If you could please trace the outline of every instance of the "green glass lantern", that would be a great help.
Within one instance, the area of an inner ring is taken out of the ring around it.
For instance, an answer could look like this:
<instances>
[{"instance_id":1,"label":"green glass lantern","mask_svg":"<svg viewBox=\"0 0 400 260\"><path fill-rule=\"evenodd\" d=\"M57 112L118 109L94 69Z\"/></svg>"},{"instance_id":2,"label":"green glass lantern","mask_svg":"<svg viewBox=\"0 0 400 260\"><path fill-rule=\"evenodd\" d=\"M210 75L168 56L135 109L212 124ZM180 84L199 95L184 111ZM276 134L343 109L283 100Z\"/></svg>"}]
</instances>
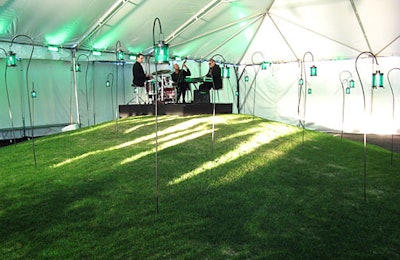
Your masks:
<instances>
[{"instance_id":1,"label":"green glass lantern","mask_svg":"<svg viewBox=\"0 0 400 260\"><path fill-rule=\"evenodd\" d=\"M310 88L309 87L307 93L310 94L312 94L312 89Z\"/></svg>"},{"instance_id":2,"label":"green glass lantern","mask_svg":"<svg viewBox=\"0 0 400 260\"><path fill-rule=\"evenodd\" d=\"M347 87L345 92L346 94L350 94L350 87Z\"/></svg>"},{"instance_id":3,"label":"green glass lantern","mask_svg":"<svg viewBox=\"0 0 400 260\"><path fill-rule=\"evenodd\" d=\"M7 67L15 67L16 65L16 54L11 51L9 51L6 56L6 63Z\"/></svg>"},{"instance_id":4,"label":"green glass lantern","mask_svg":"<svg viewBox=\"0 0 400 260\"><path fill-rule=\"evenodd\" d=\"M379 70L379 87L382 88L384 87L383 84L384 73L381 73Z\"/></svg>"},{"instance_id":5,"label":"green glass lantern","mask_svg":"<svg viewBox=\"0 0 400 260\"><path fill-rule=\"evenodd\" d=\"M299 84L301 87L304 83L304 81L301 77L299 80Z\"/></svg>"},{"instance_id":6,"label":"green glass lantern","mask_svg":"<svg viewBox=\"0 0 400 260\"><path fill-rule=\"evenodd\" d=\"M377 87L376 78L377 73L376 75L376 73L372 73L372 87L375 88Z\"/></svg>"},{"instance_id":7,"label":"green glass lantern","mask_svg":"<svg viewBox=\"0 0 400 260\"><path fill-rule=\"evenodd\" d=\"M310 76L317 76L317 68L314 64L311 68L310 66Z\"/></svg>"},{"instance_id":8,"label":"green glass lantern","mask_svg":"<svg viewBox=\"0 0 400 260\"><path fill-rule=\"evenodd\" d=\"M222 77L225 78L230 78L230 67L229 67L225 65L222 69Z\"/></svg>"},{"instance_id":9,"label":"green glass lantern","mask_svg":"<svg viewBox=\"0 0 400 260\"><path fill-rule=\"evenodd\" d=\"M245 83L246 82L249 82L249 76L246 75L244 78Z\"/></svg>"},{"instance_id":10,"label":"green glass lantern","mask_svg":"<svg viewBox=\"0 0 400 260\"><path fill-rule=\"evenodd\" d=\"M167 43L166 45L164 41L161 41L156 45L154 47L155 63L161 64L165 63L169 63L169 47Z\"/></svg>"},{"instance_id":11,"label":"green glass lantern","mask_svg":"<svg viewBox=\"0 0 400 260\"><path fill-rule=\"evenodd\" d=\"M355 88L355 84L354 80L351 79L349 82L349 87L351 88Z\"/></svg>"},{"instance_id":12,"label":"green glass lantern","mask_svg":"<svg viewBox=\"0 0 400 260\"><path fill-rule=\"evenodd\" d=\"M32 90L31 95L32 98L36 98L37 96L37 94L35 90Z\"/></svg>"},{"instance_id":13,"label":"green glass lantern","mask_svg":"<svg viewBox=\"0 0 400 260\"><path fill-rule=\"evenodd\" d=\"M118 49L116 54L117 60L121 61L124 60L125 56L124 52L122 50Z\"/></svg>"},{"instance_id":14,"label":"green glass lantern","mask_svg":"<svg viewBox=\"0 0 400 260\"><path fill-rule=\"evenodd\" d=\"M75 63L75 72L81 72L81 66L78 62L76 65Z\"/></svg>"},{"instance_id":15,"label":"green glass lantern","mask_svg":"<svg viewBox=\"0 0 400 260\"><path fill-rule=\"evenodd\" d=\"M262 70L266 70L267 68L271 66L271 62L262 62L261 64L261 68Z\"/></svg>"}]
</instances>

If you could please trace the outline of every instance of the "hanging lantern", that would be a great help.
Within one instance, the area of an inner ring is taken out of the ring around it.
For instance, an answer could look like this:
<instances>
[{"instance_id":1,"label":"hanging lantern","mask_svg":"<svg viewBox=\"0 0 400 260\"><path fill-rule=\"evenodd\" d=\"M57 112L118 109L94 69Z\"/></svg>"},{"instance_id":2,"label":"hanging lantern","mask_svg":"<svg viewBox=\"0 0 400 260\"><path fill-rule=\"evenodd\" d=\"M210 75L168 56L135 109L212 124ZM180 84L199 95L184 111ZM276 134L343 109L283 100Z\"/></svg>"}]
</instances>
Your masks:
<instances>
[{"instance_id":1,"label":"hanging lantern","mask_svg":"<svg viewBox=\"0 0 400 260\"><path fill-rule=\"evenodd\" d=\"M124 60L125 56L123 51L120 49L118 49L116 53L116 56L117 60L121 61Z\"/></svg>"},{"instance_id":2,"label":"hanging lantern","mask_svg":"<svg viewBox=\"0 0 400 260\"><path fill-rule=\"evenodd\" d=\"M16 65L16 54L11 51L9 51L6 56L6 63L7 67L15 67Z\"/></svg>"},{"instance_id":3,"label":"hanging lantern","mask_svg":"<svg viewBox=\"0 0 400 260\"><path fill-rule=\"evenodd\" d=\"M32 98L36 98L37 96L37 94L35 90L32 90L31 95Z\"/></svg>"},{"instance_id":4,"label":"hanging lantern","mask_svg":"<svg viewBox=\"0 0 400 260\"><path fill-rule=\"evenodd\" d=\"M309 87L307 93L310 94L312 94L312 89L310 88Z\"/></svg>"},{"instance_id":5,"label":"hanging lantern","mask_svg":"<svg viewBox=\"0 0 400 260\"><path fill-rule=\"evenodd\" d=\"M161 64L165 63L169 63L169 47L167 43L166 45L164 41L160 41L157 45L154 46L155 62L156 63Z\"/></svg>"},{"instance_id":6,"label":"hanging lantern","mask_svg":"<svg viewBox=\"0 0 400 260\"><path fill-rule=\"evenodd\" d=\"M221 73L223 78L230 78L230 67L226 66L228 65L223 65L225 66L222 68L222 73Z\"/></svg>"},{"instance_id":7,"label":"hanging lantern","mask_svg":"<svg viewBox=\"0 0 400 260\"><path fill-rule=\"evenodd\" d=\"M350 87L347 87L346 90L346 94L350 94Z\"/></svg>"},{"instance_id":8,"label":"hanging lantern","mask_svg":"<svg viewBox=\"0 0 400 260\"><path fill-rule=\"evenodd\" d=\"M355 87L355 83L354 80L351 79L349 82L349 86L350 88L354 88Z\"/></svg>"},{"instance_id":9,"label":"hanging lantern","mask_svg":"<svg viewBox=\"0 0 400 260\"><path fill-rule=\"evenodd\" d=\"M379 70L379 87L382 88L384 87L383 84L384 73L381 73Z\"/></svg>"},{"instance_id":10,"label":"hanging lantern","mask_svg":"<svg viewBox=\"0 0 400 260\"><path fill-rule=\"evenodd\" d=\"M376 78L377 73L376 75L376 73L372 73L372 87L375 88L377 87Z\"/></svg>"},{"instance_id":11,"label":"hanging lantern","mask_svg":"<svg viewBox=\"0 0 400 260\"><path fill-rule=\"evenodd\" d=\"M78 62L76 65L75 63L75 72L81 72L81 66Z\"/></svg>"},{"instance_id":12,"label":"hanging lantern","mask_svg":"<svg viewBox=\"0 0 400 260\"><path fill-rule=\"evenodd\" d=\"M317 76L317 68L314 64L311 68L310 66L310 76Z\"/></svg>"},{"instance_id":13,"label":"hanging lantern","mask_svg":"<svg viewBox=\"0 0 400 260\"><path fill-rule=\"evenodd\" d=\"M249 82L249 76L247 74L244 78L245 83L246 82Z\"/></svg>"},{"instance_id":14,"label":"hanging lantern","mask_svg":"<svg viewBox=\"0 0 400 260\"><path fill-rule=\"evenodd\" d=\"M301 77L299 80L299 84L301 87L304 83L304 81Z\"/></svg>"}]
</instances>

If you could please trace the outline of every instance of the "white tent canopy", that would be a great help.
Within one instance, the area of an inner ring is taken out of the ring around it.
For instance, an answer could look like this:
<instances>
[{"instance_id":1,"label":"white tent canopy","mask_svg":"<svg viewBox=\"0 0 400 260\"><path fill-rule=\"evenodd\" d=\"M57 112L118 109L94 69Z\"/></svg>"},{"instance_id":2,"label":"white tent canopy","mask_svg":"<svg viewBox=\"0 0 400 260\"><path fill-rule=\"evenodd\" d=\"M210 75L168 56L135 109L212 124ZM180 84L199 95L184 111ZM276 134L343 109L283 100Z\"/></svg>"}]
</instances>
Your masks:
<instances>
[{"instance_id":1,"label":"white tent canopy","mask_svg":"<svg viewBox=\"0 0 400 260\"><path fill-rule=\"evenodd\" d=\"M10 138L10 128L20 129L17 135L26 135L25 128L34 123L37 135L44 134L52 127L64 126L79 121L82 127L114 119L119 104L126 104L131 98L131 62L127 60L119 66L115 62L115 53L118 46L127 54L145 53L148 57L145 69L149 72L154 71L152 56L153 41L163 40L170 45L171 63L175 56L189 59L188 64L194 76L205 75L208 64L201 62L218 54L237 71L224 81L223 102L233 102L235 112L253 114L266 118L294 124L303 116L308 128L337 130L343 127L350 132L361 132L364 126L363 98L361 84L365 87L365 100L370 132L398 132L400 128L399 119L399 71L392 71L389 78L393 88L394 104L386 76L392 68L400 67L400 32L398 11L400 7L400 0L263 0L201 0L191 1L169 0L87 0L83 1L33 0L0 0L0 47L6 52L10 51L16 52L19 64L16 68L0 68L5 81L0 81L0 129L3 139ZM314 64L318 67L318 77L308 77L304 90L312 89L313 95L299 96L299 79L302 75L302 67L308 67ZM349 72L344 79L348 80L350 73L357 87L346 97L345 124L342 119L343 102L340 75L344 70ZM378 69L385 73L385 88L371 91L371 73ZM75 62L85 65L81 73L74 74L70 67ZM259 70L259 63L263 61L269 61L273 64L267 71ZM39 96L30 102L29 92L33 87ZM58 52L46 51L49 45L60 47ZM358 67L361 81L357 77L355 59L360 56ZM104 87L106 81L112 79L113 83L111 88ZM102 56L93 56L94 50L103 52ZM369 53L376 55L379 66ZM251 79L248 83L244 81L245 74ZM5 53L0 50L0 57L5 57ZM392 107L396 110L393 116Z\"/></svg>"}]
</instances>

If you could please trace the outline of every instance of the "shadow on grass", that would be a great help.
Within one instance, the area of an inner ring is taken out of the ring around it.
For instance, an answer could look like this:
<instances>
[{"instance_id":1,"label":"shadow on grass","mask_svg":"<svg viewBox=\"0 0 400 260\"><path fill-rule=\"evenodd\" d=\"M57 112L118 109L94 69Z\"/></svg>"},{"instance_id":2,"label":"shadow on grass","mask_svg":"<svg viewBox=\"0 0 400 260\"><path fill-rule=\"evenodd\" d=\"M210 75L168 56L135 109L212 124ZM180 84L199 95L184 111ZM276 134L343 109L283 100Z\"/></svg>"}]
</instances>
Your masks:
<instances>
[{"instance_id":1,"label":"shadow on grass","mask_svg":"<svg viewBox=\"0 0 400 260\"><path fill-rule=\"evenodd\" d=\"M154 151L128 163L120 164L125 159L154 147L154 139L150 138L134 145L112 150L108 149L152 133L154 123L138 128L128 134L115 135L113 140L106 139L93 148L85 147L86 151L107 150L57 168L50 168L20 187L12 187L12 180L1 192L2 211L0 215L2 252L7 257L58 258L210 258L216 259L237 258L270 258L371 257L399 257L400 233L397 223L399 194L398 190L399 178L390 176L383 180L378 168L385 166L379 161L371 168L367 202L362 201L362 173L359 169L362 162L362 150L351 142L341 142L333 137L307 132L306 144L301 145L301 132L289 127L293 131L286 135L278 135L266 142L252 140L257 144L248 149L238 149L260 132L246 132L247 128L260 129L274 123L240 117L233 125L230 121L217 123L213 151L209 132L185 141L172 144L170 138L177 140L210 127L209 118L195 117L188 120L202 119L188 127L175 128L188 119L165 120L160 123L161 138L159 156L159 196L160 214L155 213L155 178ZM90 143L106 133L93 136L82 135L70 145L75 145L84 139ZM175 184L170 182L198 168L200 173ZM120 133L140 123L137 121L132 125L121 123ZM371 150L370 158L382 155L380 150ZM397 164L393 170L399 169Z\"/></svg>"}]
</instances>

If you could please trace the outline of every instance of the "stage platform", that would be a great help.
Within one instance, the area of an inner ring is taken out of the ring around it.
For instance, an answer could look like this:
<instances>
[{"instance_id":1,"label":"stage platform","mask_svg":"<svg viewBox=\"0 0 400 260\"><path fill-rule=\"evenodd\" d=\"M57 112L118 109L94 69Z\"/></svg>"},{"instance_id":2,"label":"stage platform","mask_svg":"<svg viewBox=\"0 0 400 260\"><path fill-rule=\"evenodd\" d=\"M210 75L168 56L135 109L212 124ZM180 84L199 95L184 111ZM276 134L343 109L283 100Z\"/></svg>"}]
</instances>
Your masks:
<instances>
[{"instance_id":1,"label":"stage platform","mask_svg":"<svg viewBox=\"0 0 400 260\"><path fill-rule=\"evenodd\" d=\"M183 116L205 114L213 114L213 103L188 103L186 104L158 104L158 115L176 115ZM125 118L130 116L145 115L155 115L155 104L133 104L131 105L119 105L119 114L121 118ZM215 110L216 114L232 114L232 103L215 103Z\"/></svg>"}]
</instances>

